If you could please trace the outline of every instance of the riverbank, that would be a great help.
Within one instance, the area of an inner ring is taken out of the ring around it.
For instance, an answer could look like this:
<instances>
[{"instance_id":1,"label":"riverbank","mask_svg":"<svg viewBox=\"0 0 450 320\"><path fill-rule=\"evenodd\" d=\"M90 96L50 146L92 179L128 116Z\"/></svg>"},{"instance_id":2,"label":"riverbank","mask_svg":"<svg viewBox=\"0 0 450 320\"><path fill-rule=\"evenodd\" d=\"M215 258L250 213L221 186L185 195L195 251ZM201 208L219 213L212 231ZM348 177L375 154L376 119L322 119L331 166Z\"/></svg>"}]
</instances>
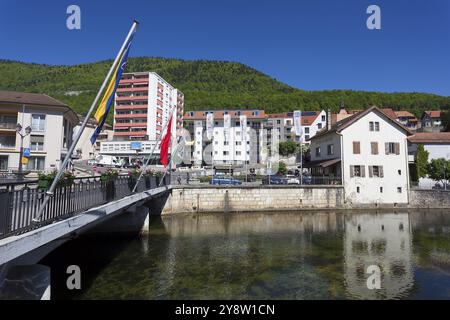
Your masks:
<instances>
[{"instance_id":1,"label":"riverbank","mask_svg":"<svg viewBox=\"0 0 450 320\"><path fill-rule=\"evenodd\" d=\"M264 211L281 211L327 209L333 210L374 209L410 208L419 209L437 209L450 208L450 191L434 190L410 190L409 195L410 203L378 203L362 204L352 203L345 200L345 189L341 186L311 186L303 187L281 186L230 186L193 185L189 186L172 186L172 190L162 208L161 214L193 213L208 212L241 212Z\"/></svg>"}]
</instances>

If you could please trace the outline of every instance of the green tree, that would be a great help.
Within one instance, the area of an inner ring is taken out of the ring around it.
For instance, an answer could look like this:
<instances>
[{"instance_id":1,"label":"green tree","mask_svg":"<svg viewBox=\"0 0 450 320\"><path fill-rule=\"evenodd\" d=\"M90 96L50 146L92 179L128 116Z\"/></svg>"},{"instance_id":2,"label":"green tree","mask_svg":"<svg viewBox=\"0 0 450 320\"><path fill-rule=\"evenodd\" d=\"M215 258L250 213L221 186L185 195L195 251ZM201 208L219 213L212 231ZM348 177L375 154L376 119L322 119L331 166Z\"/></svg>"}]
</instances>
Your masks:
<instances>
[{"instance_id":1,"label":"green tree","mask_svg":"<svg viewBox=\"0 0 450 320\"><path fill-rule=\"evenodd\" d=\"M443 130L449 132L450 132L450 110L447 111L442 113L442 117L441 115Z\"/></svg>"},{"instance_id":2,"label":"green tree","mask_svg":"<svg viewBox=\"0 0 450 320\"><path fill-rule=\"evenodd\" d=\"M450 160L447 160L443 158L439 158L437 159L432 159L428 166L428 174L430 178L434 180L439 182L440 181L448 180L450 177Z\"/></svg>"},{"instance_id":3,"label":"green tree","mask_svg":"<svg viewBox=\"0 0 450 320\"><path fill-rule=\"evenodd\" d=\"M286 164L282 161L281 160L278 164L278 173L282 175L286 174L287 172L287 168Z\"/></svg>"},{"instance_id":4,"label":"green tree","mask_svg":"<svg viewBox=\"0 0 450 320\"><path fill-rule=\"evenodd\" d=\"M298 150L299 146L298 143L297 143L293 141L286 141L282 142L279 142L279 151L280 155L285 156L289 156L295 154Z\"/></svg>"},{"instance_id":5,"label":"green tree","mask_svg":"<svg viewBox=\"0 0 450 320\"><path fill-rule=\"evenodd\" d=\"M424 146L420 143L417 147L416 156L416 167L415 165L416 172L416 176L417 180L421 178L423 178L427 175L427 171L428 161L429 152L425 150Z\"/></svg>"}]
</instances>

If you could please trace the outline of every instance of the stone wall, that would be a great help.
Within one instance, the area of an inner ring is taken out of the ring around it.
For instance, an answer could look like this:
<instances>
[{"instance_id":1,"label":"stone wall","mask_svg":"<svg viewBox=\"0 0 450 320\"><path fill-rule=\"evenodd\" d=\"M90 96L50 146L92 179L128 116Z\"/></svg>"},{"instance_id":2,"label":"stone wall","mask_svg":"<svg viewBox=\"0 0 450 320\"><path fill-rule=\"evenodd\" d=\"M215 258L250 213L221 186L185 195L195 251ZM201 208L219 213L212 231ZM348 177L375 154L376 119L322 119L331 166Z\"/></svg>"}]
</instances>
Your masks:
<instances>
[{"instance_id":1,"label":"stone wall","mask_svg":"<svg viewBox=\"0 0 450 320\"><path fill-rule=\"evenodd\" d=\"M410 200L409 207L414 208L450 208L450 191L438 190L410 190Z\"/></svg>"},{"instance_id":2,"label":"stone wall","mask_svg":"<svg viewBox=\"0 0 450 320\"><path fill-rule=\"evenodd\" d=\"M273 211L288 210L311 209L340 208L344 208L344 195L343 188L336 186L304 187L304 188L285 186L241 186L237 187L195 186L188 186L180 187L174 186L161 213L163 214L198 212L233 212L256 211Z\"/></svg>"}]
</instances>

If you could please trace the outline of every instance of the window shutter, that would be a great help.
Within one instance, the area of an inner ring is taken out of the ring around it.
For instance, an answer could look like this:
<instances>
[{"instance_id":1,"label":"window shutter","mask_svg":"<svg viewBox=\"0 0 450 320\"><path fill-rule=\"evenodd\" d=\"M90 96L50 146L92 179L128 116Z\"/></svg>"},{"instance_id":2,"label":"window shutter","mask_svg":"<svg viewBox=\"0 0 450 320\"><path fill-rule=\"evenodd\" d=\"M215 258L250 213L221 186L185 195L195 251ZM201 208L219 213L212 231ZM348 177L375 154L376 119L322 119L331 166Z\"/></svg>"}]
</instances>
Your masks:
<instances>
[{"instance_id":1,"label":"window shutter","mask_svg":"<svg viewBox=\"0 0 450 320\"><path fill-rule=\"evenodd\" d=\"M369 170L369 177L373 177L373 166L368 166Z\"/></svg>"},{"instance_id":2,"label":"window shutter","mask_svg":"<svg viewBox=\"0 0 450 320\"><path fill-rule=\"evenodd\" d=\"M350 167L350 177L354 177L354 167L352 164Z\"/></svg>"},{"instance_id":3,"label":"window shutter","mask_svg":"<svg viewBox=\"0 0 450 320\"><path fill-rule=\"evenodd\" d=\"M399 143L395 143L395 154L398 155L400 154L400 144Z\"/></svg>"},{"instance_id":4,"label":"window shutter","mask_svg":"<svg viewBox=\"0 0 450 320\"><path fill-rule=\"evenodd\" d=\"M387 141L385 144L385 154L388 155L389 153L389 144Z\"/></svg>"},{"instance_id":5,"label":"window shutter","mask_svg":"<svg viewBox=\"0 0 450 320\"><path fill-rule=\"evenodd\" d=\"M379 172L380 178L383 178L384 176L383 170L383 166L379 166Z\"/></svg>"},{"instance_id":6,"label":"window shutter","mask_svg":"<svg viewBox=\"0 0 450 320\"><path fill-rule=\"evenodd\" d=\"M358 141L354 141L353 144L353 154L360 154L360 142Z\"/></svg>"},{"instance_id":7,"label":"window shutter","mask_svg":"<svg viewBox=\"0 0 450 320\"><path fill-rule=\"evenodd\" d=\"M361 172L361 177L365 177L365 166L360 166Z\"/></svg>"}]
</instances>

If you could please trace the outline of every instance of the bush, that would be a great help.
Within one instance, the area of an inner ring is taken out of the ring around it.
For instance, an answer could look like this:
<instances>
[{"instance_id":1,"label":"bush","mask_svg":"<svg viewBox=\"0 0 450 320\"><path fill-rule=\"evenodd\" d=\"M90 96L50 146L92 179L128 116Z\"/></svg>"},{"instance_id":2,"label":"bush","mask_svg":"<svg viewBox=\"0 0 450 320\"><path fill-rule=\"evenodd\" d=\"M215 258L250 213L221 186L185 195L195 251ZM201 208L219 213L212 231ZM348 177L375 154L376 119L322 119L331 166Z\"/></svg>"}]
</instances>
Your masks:
<instances>
[{"instance_id":1,"label":"bush","mask_svg":"<svg viewBox=\"0 0 450 320\"><path fill-rule=\"evenodd\" d=\"M51 185L56 177L58 171L54 170L53 171L47 174L44 172L39 172L38 175L38 188L41 189L48 189ZM75 178L75 177L72 172L66 170L58 182L57 187L66 187L72 185Z\"/></svg>"},{"instance_id":2,"label":"bush","mask_svg":"<svg viewBox=\"0 0 450 320\"><path fill-rule=\"evenodd\" d=\"M100 179L102 182L106 182L115 180L118 176L118 172L117 170L109 169L108 170L102 173L100 177Z\"/></svg>"}]
</instances>

